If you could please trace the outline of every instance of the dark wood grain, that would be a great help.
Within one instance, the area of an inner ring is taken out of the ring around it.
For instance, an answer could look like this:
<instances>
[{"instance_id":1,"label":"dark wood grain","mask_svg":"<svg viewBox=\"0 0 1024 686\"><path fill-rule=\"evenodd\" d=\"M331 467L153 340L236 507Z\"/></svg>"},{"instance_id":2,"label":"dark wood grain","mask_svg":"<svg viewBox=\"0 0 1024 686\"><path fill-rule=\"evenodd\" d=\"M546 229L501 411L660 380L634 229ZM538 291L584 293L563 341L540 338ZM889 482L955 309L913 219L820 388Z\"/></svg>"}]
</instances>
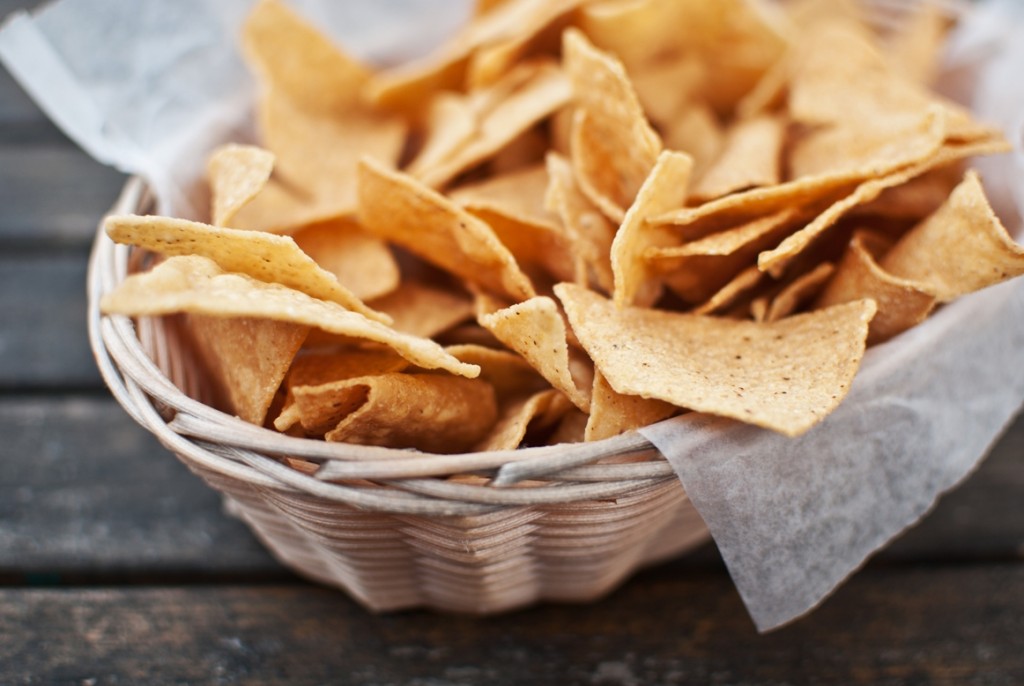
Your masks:
<instances>
[{"instance_id":1,"label":"dark wood grain","mask_svg":"<svg viewBox=\"0 0 1024 686\"><path fill-rule=\"evenodd\" d=\"M9 590L0 592L0 653L0 676L3 683L90 684L140 683L157 684L497 684L871 684L875 686L1017 684L1024 681L1024 569L1019 565L876 571L861 575L809 617L765 637L756 634L727 578L718 574L680 574L669 567L645 574L600 603L584 606L547 606L489 619L415 613L373 617L337 593L302 587Z\"/></svg>"},{"instance_id":2,"label":"dark wood grain","mask_svg":"<svg viewBox=\"0 0 1024 686\"><path fill-rule=\"evenodd\" d=\"M100 389L102 384L88 344L86 325L86 260L78 255L50 255L42 254L14 255L5 251L0 257L0 352L0 387L9 391L13 389L44 389L66 387Z\"/></svg>"},{"instance_id":3,"label":"dark wood grain","mask_svg":"<svg viewBox=\"0 0 1024 686\"><path fill-rule=\"evenodd\" d=\"M14 247L40 250L75 250L85 255L102 216L114 203L124 182L124 175L93 160L82 151L69 145L0 145L0 241L4 249L0 254L8 254Z\"/></svg>"},{"instance_id":4,"label":"dark wood grain","mask_svg":"<svg viewBox=\"0 0 1024 686\"><path fill-rule=\"evenodd\" d=\"M214 575L247 574L255 578L288 578L240 522L223 514L219 496L192 474L143 429L135 424L111 398L59 397L0 397L0 546L0 576L11 582L62 583L79 579L183 576L195 580Z\"/></svg>"}]
</instances>

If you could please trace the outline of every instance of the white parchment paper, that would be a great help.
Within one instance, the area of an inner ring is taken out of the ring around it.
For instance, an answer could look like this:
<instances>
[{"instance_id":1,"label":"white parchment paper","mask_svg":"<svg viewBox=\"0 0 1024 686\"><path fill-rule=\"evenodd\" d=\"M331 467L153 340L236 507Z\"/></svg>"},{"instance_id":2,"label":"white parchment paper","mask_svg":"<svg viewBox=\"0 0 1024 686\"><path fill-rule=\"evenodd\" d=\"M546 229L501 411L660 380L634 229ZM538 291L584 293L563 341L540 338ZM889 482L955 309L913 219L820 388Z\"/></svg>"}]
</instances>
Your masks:
<instances>
[{"instance_id":1,"label":"white parchment paper","mask_svg":"<svg viewBox=\"0 0 1024 686\"><path fill-rule=\"evenodd\" d=\"M824 423L797 440L724 420L689 414L642 431L667 456L714 537L758 628L777 627L814 607L873 552L926 513L938 497L972 471L1024 400L1024 282L1018 281L963 298L912 331L869 351L849 397ZM207 201L196 184L207 152L223 140L249 140L254 84L238 56L238 28L252 0L61 0L32 17L17 14L0 26L0 59L57 124L96 159L146 178L157 194L160 212L195 217ZM1018 77L1024 62L1024 6L1016 0L994 0L980 4L950 43L947 87L987 119L1005 125L1019 151L982 163L983 176L1008 224L1016 227L1015 207L1024 207L1024 157L1021 153L1024 89ZM424 52L466 18L470 0L376 0L370 3L292 0L292 5L359 57L388 62Z\"/></svg>"}]
</instances>

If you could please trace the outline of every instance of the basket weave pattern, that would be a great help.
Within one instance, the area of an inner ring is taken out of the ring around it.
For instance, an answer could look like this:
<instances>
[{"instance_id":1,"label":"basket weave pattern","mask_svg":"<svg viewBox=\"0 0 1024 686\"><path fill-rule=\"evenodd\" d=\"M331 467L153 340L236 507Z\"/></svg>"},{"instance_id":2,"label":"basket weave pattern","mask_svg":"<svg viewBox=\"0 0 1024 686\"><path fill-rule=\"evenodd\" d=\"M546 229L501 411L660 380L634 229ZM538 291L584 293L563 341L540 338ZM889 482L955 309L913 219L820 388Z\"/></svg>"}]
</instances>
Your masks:
<instances>
[{"instance_id":1,"label":"basket weave pattern","mask_svg":"<svg viewBox=\"0 0 1024 686\"><path fill-rule=\"evenodd\" d=\"M224 496L229 510L247 523L279 560L308 578L344 589L367 607L383 611L424 606L447 611L494 613L540 601L589 601L609 591L639 567L674 556L706 540L708 533L668 464L645 438L635 433L596 442L463 455L430 455L409 451L339 444L289 437L241 421L201 402L208 394L202 372L194 362L174 318L132 320L99 315L99 300L136 268L140 254L112 243L101 230L97 235L89 268L89 322L91 343L102 375L116 398L137 422L152 432L195 473ZM131 180L112 212L143 213L151 206L143 183ZM283 463L282 457L298 458L320 466L313 476Z\"/></svg>"}]
</instances>

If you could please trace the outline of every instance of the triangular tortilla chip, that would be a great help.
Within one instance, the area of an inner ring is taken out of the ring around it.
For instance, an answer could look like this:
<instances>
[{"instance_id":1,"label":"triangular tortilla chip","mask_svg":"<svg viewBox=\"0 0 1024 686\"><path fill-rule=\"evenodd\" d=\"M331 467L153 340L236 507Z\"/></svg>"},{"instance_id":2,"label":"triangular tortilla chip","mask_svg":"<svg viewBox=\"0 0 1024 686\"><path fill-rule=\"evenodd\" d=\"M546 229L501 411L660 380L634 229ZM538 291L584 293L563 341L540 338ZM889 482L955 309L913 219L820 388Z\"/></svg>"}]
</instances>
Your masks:
<instances>
[{"instance_id":1,"label":"triangular tortilla chip","mask_svg":"<svg viewBox=\"0 0 1024 686\"><path fill-rule=\"evenodd\" d=\"M589 393L578 387L571 372L566 327L557 305L551 298L540 296L492 313L478 316L479 323L507 346L521 355L553 386L564 393L580 410L589 411Z\"/></svg>"},{"instance_id":2,"label":"triangular tortilla chip","mask_svg":"<svg viewBox=\"0 0 1024 686\"><path fill-rule=\"evenodd\" d=\"M210 157L207 164L207 175L211 189L213 226L228 226L239 210L263 189L270 177L274 164L274 156L270 152L254 146L227 144L216 149Z\"/></svg>"},{"instance_id":3,"label":"triangular tortilla chip","mask_svg":"<svg viewBox=\"0 0 1024 686\"><path fill-rule=\"evenodd\" d=\"M880 261L880 266L892 275L924 284L927 289L935 294L939 302L947 302L965 294L991 286L1024 273L1024 247L1015 243L989 205L977 173L970 170L943 206L900 239Z\"/></svg>"},{"instance_id":4,"label":"triangular tortilla chip","mask_svg":"<svg viewBox=\"0 0 1024 686\"><path fill-rule=\"evenodd\" d=\"M595 441L619 435L627 431L643 427L670 417L678 411L677 407L661 400L649 399L633 395L625 395L615 392L598 370L594 377L590 415L585 430L584 441Z\"/></svg>"},{"instance_id":5,"label":"triangular tortilla chip","mask_svg":"<svg viewBox=\"0 0 1024 686\"><path fill-rule=\"evenodd\" d=\"M370 308L337 280L336 276L321 268L299 248L292 238L262 232L220 228L186 220L156 216L114 215L106 218L104 224L106 232L114 242L129 244L169 256L198 255L214 261L226 271L241 273L268 283L277 283L300 291L312 297L333 302L370 318L386 322L388 318Z\"/></svg>"},{"instance_id":6,"label":"triangular tortilla chip","mask_svg":"<svg viewBox=\"0 0 1024 686\"><path fill-rule=\"evenodd\" d=\"M198 353L209 373L213 375L230 404L231 410L242 419L261 426L291 363L309 332L309 327L304 325L246 317L234 318L194 315L188 318L188 326Z\"/></svg>"},{"instance_id":7,"label":"triangular tortilla chip","mask_svg":"<svg viewBox=\"0 0 1024 686\"><path fill-rule=\"evenodd\" d=\"M863 355L869 322L876 309L873 301L866 300L795 316L769 324L635 308L621 309L597 294L567 283L555 287L575 332L612 388L620 393L663 400L676 406L733 418L796 437L826 417L845 397Z\"/></svg>"},{"instance_id":8,"label":"triangular tortilla chip","mask_svg":"<svg viewBox=\"0 0 1024 686\"><path fill-rule=\"evenodd\" d=\"M366 159L360 166L358 190L360 223L369 231L482 288L518 301L535 295L534 288L509 251L498 239L489 226L412 177L386 168Z\"/></svg>"},{"instance_id":9,"label":"triangular tortilla chip","mask_svg":"<svg viewBox=\"0 0 1024 686\"><path fill-rule=\"evenodd\" d=\"M474 378L480 373L478 367L460 362L432 341L400 333L380 323L330 302L315 299L297 290L256 280L243 274L227 273L211 260L198 256L171 257L147 273L131 275L100 301L103 313L133 316L152 316L185 312L216 317L246 317L284 322L317 328L329 333L384 344L411 362L426 369L444 369L454 374Z\"/></svg>"}]
</instances>

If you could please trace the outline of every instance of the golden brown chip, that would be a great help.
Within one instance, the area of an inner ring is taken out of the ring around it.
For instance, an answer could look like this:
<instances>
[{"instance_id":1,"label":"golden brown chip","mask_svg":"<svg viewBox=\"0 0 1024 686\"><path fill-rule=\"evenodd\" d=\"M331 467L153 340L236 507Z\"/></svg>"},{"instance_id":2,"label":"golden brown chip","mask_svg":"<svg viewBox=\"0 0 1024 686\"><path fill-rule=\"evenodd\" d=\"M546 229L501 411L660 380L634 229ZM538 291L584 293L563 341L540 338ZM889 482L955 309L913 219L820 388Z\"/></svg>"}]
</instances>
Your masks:
<instances>
[{"instance_id":1,"label":"golden brown chip","mask_svg":"<svg viewBox=\"0 0 1024 686\"><path fill-rule=\"evenodd\" d=\"M924 159L897 171L863 181L848 195L832 204L804 228L789 235L776 247L758 256L758 267L778 277L794 259L803 252L828 229L853 208L875 199L886 189L896 187L934 168L945 166L966 156L1000 149L1004 142L1000 140L956 145L946 145Z\"/></svg>"},{"instance_id":2,"label":"golden brown chip","mask_svg":"<svg viewBox=\"0 0 1024 686\"><path fill-rule=\"evenodd\" d=\"M598 46L618 55L630 72L640 73L667 56L696 55L706 67L709 75L700 94L722 113L730 111L738 100L754 86L764 73L781 55L786 46L784 28L771 8L746 0L642 0L630 2L604 2L588 4L582 12L581 26Z\"/></svg>"},{"instance_id":3,"label":"golden brown chip","mask_svg":"<svg viewBox=\"0 0 1024 686\"><path fill-rule=\"evenodd\" d=\"M395 291L372 302L374 307L392 318L392 327L398 331L426 338L432 338L473 317L472 301L463 294L414 280L405 280Z\"/></svg>"},{"instance_id":4,"label":"golden brown chip","mask_svg":"<svg viewBox=\"0 0 1024 686\"><path fill-rule=\"evenodd\" d=\"M312 196L317 203L330 206L336 215L353 213L355 209L357 165L361 157L370 157L391 167L397 164L406 136L406 124L397 118L388 118L374 113L354 111L342 115L326 116L301 109L277 91L271 90L261 98L259 116L260 128L266 147L275 154L277 161L276 171L287 181Z\"/></svg>"},{"instance_id":5,"label":"golden brown chip","mask_svg":"<svg viewBox=\"0 0 1024 686\"><path fill-rule=\"evenodd\" d=\"M274 157L272 153L254 146L227 144L215 150L208 161L207 174L211 188L213 225L218 226L227 226L241 208L263 189L270 177L274 164Z\"/></svg>"},{"instance_id":6,"label":"golden brown chip","mask_svg":"<svg viewBox=\"0 0 1024 686\"><path fill-rule=\"evenodd\" d=\"M103 313L133 316L152 316L184 312L215 317L246 317L284 322L317 328L329 333L382 344L389 347L409 361L425 369L444 369L454 374L474 378L480 373L478 367L460 362L432 341L397 332L382 324L330 302L315 299L299 291L276 284L262 282L242 274L226 273L214 261L198 256L171 257L147 273L131 275L101 300Z\"/></svg>"},{"instance_id":7,"label":"golden brown chip","mask_svg":"<svg viewBox=\"0 0 1024 686\"><path fill-rule=\"evenodd\" d=\"M228 400L231 411L244 420L261 425L292 361L309 332L309 327L305 325L247 317L227 318L212 316L194 315L188 318L189 331L207 370L218 382L219 387Z\"/></svg>"},{"instance_id":8,"label":"golden brown chip","mask_svg":"<svg viewBox=\"0 0 1024 686\"><path fill-rule=\"evenodd\" d=\"M939 109L948 119L949 137L960 140L968 140L987 135L990 129L975 123L967 110L930 92L919 84L902 77L892 68L866 31L848 22L822 20L807 30L799 58L791 62L794 68L790 84L788 110L794 120L807 124L836 124L854 129L873 128L881 131L887 128L890 121L916 118L930 109Z\"/></svg>"},{"instance_id":9,"label":"golden brown chip","mask_svg":"<svg viewBox=\"0 0 1024 686\"><path fill-rule=\"evenodd\" d=\"M660 400L645 398L633 395L624 395L615 391L599 372L595 372L590 415L584 431L584 441L593 441L616 436L630 430L644 427L671 416L679 410L675 406Z\"/></svg>"},{"instance_id":10,"label":"golden brown chip","mask_svg":"<svg viewBox=\"0 0 1024 686\"><path fill-rule=\"evenodd\" d=\"M717 159L702 175L691 190L691 197L700 200L707 200L750 188L778 184L780 179L780 158L785 128L784 122L778 117L761 116L736 123L727 133L723 148Z\"/></svg>"},{"instance_id":11,"label":"golden brown chip","mask_svg":"<svg viewBox=\"0 0 1024 686\"><path fill-rule=\"evenodd\" d=\"M312 351L301 354L293 361L285 380L287 391L286 399L280 413L274 421L274 427L280 432L288 432L301 423L301 411L295 400L293 388L299 386L314 386L358 377L404 371L410 363L391 349L371 350L350 349L342 350L333 349L326 351Z\"/></svg>"},{"instance_id":12,"label":"golden brown chip","mask_svg":"<svg viewBox=\"0 0 1024 686\"><path fill-rule=\"evenodd\" d=\"M481 367L480 377L494 387L499 401L503 402L510 398L526 395L531 395L549 386L530 364L519 354L475 344L457 344L444 348L447 352L463 362Z\"/></svg>"},{"instance_id":13,"label":"golden brown chip","mask_svg":"<svg viewBox=\"0 0 1024 686\"><path fill-rule=\"evenodd\" d=\"M693 315L709 315L722 313L734 305L741 299L751 294L764 280L764 274L755 266L751 266L738 273L705 301L692 310ZM675 291L675 273L666 277L666 283Z\"/></svg>"},{"instance_id":14,"label":"golden brown chip","mask_svg":"<svg viewBox=\"0 0 1024 686\"><path fill-rule=\"evenodd\" d=\"M628 72L646 116L661 129L668 127L698 98L698 94L708 76L706 66L692 54L672 56L652 63L641 70Z\"/></svg>"},{"instance_id":15,"label":"golden brown chip","mask_svg":"<svg viewBox=\"0 0 1024 686\"><path fill-rule=\"evenodd\" d=\"M474 128L471 136L463 140L444 129L445 144L456 143L455 149L446 150L436 142L428 142L432 165L418 158L410 168L411 172L430 187L442 187L457 176L490 158L536 124L567 104L572 96L570 84L562 70L554 62L541 61L522 64L503 78L510 83L499 82L490 87L494 94L480 93L466 97L477 99L477 103L468 106L474 118ZM464 125L460 124L455 134L462 132Z\"/></svg>"},{"instance_id":16,"label":"golden brown chip","mask_svg":"<svg viewBox=\"0 0 1024 686\"><path fill-rule=\"evenodd\" d=\"M800 214L796 210L785 209L710 235L704 238L669 247L653 247L644 252L644 256L657 272L664 275L674 293L688 303L697 304L708 299L746 266L753 265L759 252L778 243L786 232L790 231Z\"/></svg>"},{"instance_id":17,"label":"golden brown chip","mask_svg":"<svg viewBox=\"0 0 1024 686\"><path fill-rule=\"evenodd\" d=\"M711 109L707 105L697 102L692 102L673 120L665 125L663 132L665 148L685 152L694 158L694 177L703 174L719 155L724 141L724 131Z\"/></svg>"},{"instance_id":18,"label":"golden brown chip","mask_svg":"<svg viewBox=\"0 0 1024 686\"><path fill-rule=\"evenodd\" d=\"M947 32L951 24L950 17L946 15L947 10L934 3L920 3L915 6L905 24L889 43L887 52L895 70L902 76L914 82L927 85L932 82L939 66Z\"/></svg>"},{"instance_id":19,"label":"golden brown chip","mask_svg":"<svg viewBox=\"0 0 1024 686\"><path fill-rule=\"evenodd\" d=\"M764 312L763 319L755 316L755 320L759 321L774 322L791 315L803 304L815 296L832 276L836 268L832 263L822 262L810 271L800 275L789 283L784 285L771 299ZM861 299L871 296L865 295Z\"/></svg>"},{"instance_id":20,"label":"golden brown chip","mask_svg":"<svg viewBox=\"0 0 1024 686\"><path fill-rule=\"evenodd\" d=\"M410 363L393 350L386 349L354 349L315 351L302 352L293 362L288 372L286 382L290 387L322 384L359 377L400 372L409 367Z\"/></svg>"},{"instance_id":21,"label":"golden brown chip","mask_svg":"<svg viewBox=\"0 0 1024 686\"><path fill-rule=\"evenodd\" d=\"M570 362L565 323L557 305L551 298L540 296L492 313L478 316L478 322L507 346L521 355L554 387L563 392L580 410L589 411L589 393L579 387L570 370Z\"/></svg>"},{"instance_id":22,"label":"golden brown chip","mask_svg":"<svg viewBox=\"0 0 1024 686\"><path fill-rule=\"evenodd\" d=\"M694 239L728 226L784 209L829 204L849 195L858 184L873 177L889 175L901 169L934 157L942 144L945 133L941 111L933 110L918 120L899 128L860 135L856 132L825 130L804 141L804 156L802 162L793 157L790 161L793 173L803 176L780 184L727 195L695 207L683 207L650 219L654 224L672 224L685 238Z\"/></svg>"},{"instance_id":23,"label":"golden brown chip","mask_svg":"<svg viewBox=\"0 0 1024 686\"><path fill-rule=\"evenodd\" d=\"M614 283L610 257L610 252L616 229L598 209L584 196L577 183L569 161L558 153L550 152L545 160L550 184L545 193L545 206L557 213L573 246L574 281L582 285L595 284L609 294L613 291Z\"/></svg>"},{"instance_id":24,"label":"golden brown chip","mask_svg":"<svg viewBox=\"0 0 1024 686\"><path fill-rule=\"evenodd\" d=\"M263 231L280 234L289 234L304 226L334 219L349 213L347 209L339 207L332 207L328 201L319 202L271 177L261 190L243 206L237 212L231 222L231 227L237 229Z\"/></svg>"},{"instance_id":25,"label":"golden brown chip","mask_svg":"<svg viewBox=\"0 0 1024 686\"><path fill-rule=\"evenodd\" d=\"M260 0L252 10L243 28L243 43L248 61L260 75L265 84L279 91L306 111L323 114L341 113L359 105L361 90L371 74L369 69L341 51L322 33L297 15L279 0Z\"/></svg>"},{"instance_id":26,"label":"golden brown chip","mask_svg":"<svg viewBox=\"0 0 1024 686\"><path fill-rule=\"evenodd\" d=\"M573 406L562 393L554 389L549 389L524 397L520 397L500 408L498 419L488 436L473 448L478 451L511 450L519 447L530 429L539 431L549 427L562 418Z\"/></svg>"},{"instance_id":27,"label":"golden brown chip","mask_svg":"<svg viewBox=\"0 0 1024 686\"><path fill-rule=\"evenodd\" d=\"M492 387L482 380L431 374L400 374L395 373L344 380L315 386L297 386L293 391L303 427L309 434L325 433L326 440L398 448L414 448L430 452L453 453L468 450L486 436L496 421L497 410Z\"/></svg>"},{"instance_id":28,"label":"golden brown chip","mask_svg":"<svg viewBox=\"0 0 1024 686\"><path fill-rule=\"evenodd\" d=\"M640 189L612 243L611 260L614 277L614 298L617 305L651 305L661 292L661 285L645 256L649 249L677 244L678 240L672 229L649 224L647 220L683 204L688 192L688 185L693 163L691 158L684 153L664 151Z\"/></svg>"},{"instance_id":29,"label":"golden brown chip","mask_svg":"<svg viewBox=\"0 0 1024 686\"><path fill-rule=\"evenodd\" d=\"M626 208L632 205L638 191L654 165L662 148L661 140L648 122L624 67L614 56L596 49L580 31L571 28L563 35L563 54L564 66L571 81L577 109L570 144L573 167L580 187L594 203L614 221L622 221Z\"/></svg>"},{"instance_id":30,"label":"golden brown chip","mask_svg":"<svg viewBox=\"0 0 1024 686\"><path fill-rule=\"evenodd\" d=\"M955 189L946 203L903 237L880 261L881 268L895 276L921 283L943 303L965 294L996 284L1024 273L1024 247L1015 243L989 205L977 173L970 171Z\"/></svg>"},{"instance_id":31,"label":"golden brown chip","mask_svg":"<svg viewBox=\"0 0 1024 686\"><path fill-rule=\"evenodd\" d=\"M369 234L350 218L338 218L304 227L293 233L292 237L301 250L308 255L321 267L332 274L357 297L365 301L376 299L393 292L399 287L400 274L396 260L385 243L376 237ZM378 305L373 305L374 309L379 311Z\"/></svg>"},{"instance_id":32,"label":"golden brown chip","mask_svg":"<svg viewBox=\"0 0 1024 686\"><path fill-rule=\"evenodd\" d=\"M387 317L369 308L331 274L320 267L298 247L292 238L262 232L220 228L196 222L158 216L115 215L107 217L104 224L107 233L115 242L128 244L170 256L197 255L211 259L227 272L237 272L268 283L278 283L316 298L336 303L348 309L379 321L388 321Z\"/></svg>"},{"instance_id":33,"label":"golden brown chip","mask_svg":"<svg viewBox=\"0 0 1024 686\"><path fill-rule=\"evenodd\" d=\"M484 289L517 301L532 297L535 293L532 285L509 251L498 239L488 225L460 208L449 200L408 175L389 170L367 159L360 166L358 190L360 223L371 232Z\"/></svg>"},{"instance_id":34,"label":"golden brown chip","mask_svg":"<svg viewBox=\"0 0 1024 686\"><path fill-rule=\"evenodd\" d=\"M498 76L501 67L508 65L508 58L518 56L527 48L534 37L560 21L580 4L581 0L508 0L495 5L491 10L478 15L451 40L423 59L396 67L375 76L368 86L368 97L379 105L415 118L420 115L423 103L434 93L445 90L460 90L466 81L470 58L474 53L488 46L504 45L505 54L492 57L487 65L487 79L493 80ZM485 67L478 65L476 80L480 80Z\"/></svg>"},{"instance_id":35,"label":"golden brown chip","mask_svg":"<svg viewBox=\"0 0 1024 686\"><path fill-rule=\"evenodd\" d=\"M521 265L538 265L557 280L572 280L575 275L571 251L572 244L559 219L544 208L544 198L549 183L546 168L542 165L522 169L456 189L449 196L452 200L488 224Z\"/></svg>"},{"instance_id":36,"label":"golden brown chip","mask_svg":"<svg viewBox=\"0 0 1024 686\"><path fill-rule=\"evenodd\" d=\"M878 311L869 326L868 345L882 342L912 327L924 320L936 305L935 296L925 290L922 284L894 276L880 267L875 258L888 247L885 242L865 232L857 232L853 237L837 268L836 273L815 302L815 307L821 308L865 298L873 299L878 305Z\"/></svg>"},{"instance_id":37,"label":"golden brown chip","mask_svg":"<svg viewBox=\"0 0 1024 686\"><path fill-rule=\"evenodd\" d=\"M860 301L796 316L768 324L634 308L621 309L597 294L567 283L555 287L575 332L612 388L620 393L663 400L676 406L733 418L796 437L826 417L845 397L862 358L870 319L876 310L873 300Z\"/></svg>"}]
</instances>

